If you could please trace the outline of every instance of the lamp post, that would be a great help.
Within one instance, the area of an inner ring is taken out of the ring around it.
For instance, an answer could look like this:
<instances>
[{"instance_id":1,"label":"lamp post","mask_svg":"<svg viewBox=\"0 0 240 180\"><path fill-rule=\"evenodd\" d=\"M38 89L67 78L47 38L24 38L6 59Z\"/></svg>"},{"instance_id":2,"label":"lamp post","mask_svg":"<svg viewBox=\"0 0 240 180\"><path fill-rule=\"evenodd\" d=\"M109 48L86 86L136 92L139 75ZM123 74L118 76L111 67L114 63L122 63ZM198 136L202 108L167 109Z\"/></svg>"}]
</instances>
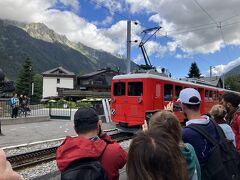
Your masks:
<instances>
[{"instance_id":1,"label":"lamp post","mask_svg":"<svg viewBox=\"0 0 240 180\"><path fill-rule=\"evenodd\" d=\"M29 105L30 103L31 95L32 89L31 91L32 83L32 67L30 64L29 69L29 95L28 93L29 101Z\"/></svg>"}]
</instances>

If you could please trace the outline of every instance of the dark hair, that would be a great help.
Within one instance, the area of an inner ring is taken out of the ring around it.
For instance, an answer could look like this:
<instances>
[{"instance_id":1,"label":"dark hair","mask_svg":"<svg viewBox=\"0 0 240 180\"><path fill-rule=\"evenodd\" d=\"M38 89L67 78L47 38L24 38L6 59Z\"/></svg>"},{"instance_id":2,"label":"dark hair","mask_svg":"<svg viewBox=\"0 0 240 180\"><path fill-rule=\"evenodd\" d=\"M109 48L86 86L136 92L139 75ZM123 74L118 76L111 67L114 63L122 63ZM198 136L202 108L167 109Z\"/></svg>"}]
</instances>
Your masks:
<instances>
[{"instance_id":1,"label":"dark hair","mask_svg":"<svg viewBox=\"0 0 240 180\"><path fill-rule=\"evenodd\" d=\"M75 130L77 134L82 134L93 130L97 130L98 128L98 116L96 112L93 108L83 107L85 108L79 108L76 112L74 116L74 124Z\"/></svg>"},{"instance_id":2,"label":"dark hair","mask_svg":"<svg viewBox=\"0 0 240 180\"><path fill-rule=\"evenodd\" d=\"M195 111L195 112L200 110L200 104L187 104L183 103L183 105L184 105L190 110Z\"/></svg>"},{"instance_id":3,"label":"dark hair","mask_svg":"<svg viewBox=\"0 0 240 180\"><path fill-rule=\"evenodd\" d=\"M159 131L155 128L145 132L140 132L132 141L129 150L128 155L127 168L126 166L127 172L127 176L129 180L168 180L170 179L187 180L188 178L187 170L186 166L186 162L183 157L181 153L180 149L178 145L171 135L165 131Z\"/></svg>"},{"instance_id":4,"label":"dark hair","mask_svg":"<svg viewBox=\"0 0 240 180\"><path fill-rule=\"evenodd\" d=\"M175 140L178 143L180 143L182 139L182 129L180 124L176 116L172 113L168 111L164 110L163 110L156 113L152 116L150 120L149 129L156 128L162 131L163 130L165 129Z\"/></svg>"},{"instance_id":5,"label":"dark hair","mask_svg":"<svg viewBox=\"0 0 240 180\"><path fill-rule=\"evenodd\" d=\"M223 94L222 99L227 102L232 104L233 107L237 108L240 103L240 95L237 94L232 92L227 92Z\"/></svg>"}]
</instances>

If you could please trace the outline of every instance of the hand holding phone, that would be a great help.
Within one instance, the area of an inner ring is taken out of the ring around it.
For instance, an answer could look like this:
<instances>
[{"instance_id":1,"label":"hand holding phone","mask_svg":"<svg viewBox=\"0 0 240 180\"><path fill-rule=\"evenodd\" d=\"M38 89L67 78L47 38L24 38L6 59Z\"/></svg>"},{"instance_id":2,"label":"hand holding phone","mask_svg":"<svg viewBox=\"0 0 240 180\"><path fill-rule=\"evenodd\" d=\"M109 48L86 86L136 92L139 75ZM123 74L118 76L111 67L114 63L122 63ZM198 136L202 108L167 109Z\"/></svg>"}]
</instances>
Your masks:
<instances>
[{"instance_id":1,"label":"hand holding phone","mask_svg":"<svg viewBox=\"0 0 240 180\"><path fill-rule=\"evenodd\" d=\"M173 104L174 106L173 102L169 102L165 107L164 105L164 110L170 111L173 112Z\"/></svg>"}]
</instances>

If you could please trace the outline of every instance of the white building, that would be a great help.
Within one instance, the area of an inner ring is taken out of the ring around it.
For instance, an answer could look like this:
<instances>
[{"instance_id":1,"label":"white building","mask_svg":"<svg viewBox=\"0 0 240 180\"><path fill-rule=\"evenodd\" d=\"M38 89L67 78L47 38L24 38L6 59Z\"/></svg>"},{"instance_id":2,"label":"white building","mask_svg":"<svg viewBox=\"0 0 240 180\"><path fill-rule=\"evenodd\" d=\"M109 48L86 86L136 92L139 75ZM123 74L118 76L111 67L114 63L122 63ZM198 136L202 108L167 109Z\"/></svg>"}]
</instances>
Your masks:
<instances>
[{"instance_id":1,"label":"white building","mask_svg":"<svg viewBox=\"0 0 240 180\"><path fill-rule=\"evenodd\" d=\"M53 69L52 69L42 73L43 77L43 93L42 97L45 98L54 97L58 96L58 92L57 89L60 88L65 88L72 89L74 88L74 84L75 78L76 77L74 73L67 70L62 67L58 67Z\"/></svg>"}]
</instances>

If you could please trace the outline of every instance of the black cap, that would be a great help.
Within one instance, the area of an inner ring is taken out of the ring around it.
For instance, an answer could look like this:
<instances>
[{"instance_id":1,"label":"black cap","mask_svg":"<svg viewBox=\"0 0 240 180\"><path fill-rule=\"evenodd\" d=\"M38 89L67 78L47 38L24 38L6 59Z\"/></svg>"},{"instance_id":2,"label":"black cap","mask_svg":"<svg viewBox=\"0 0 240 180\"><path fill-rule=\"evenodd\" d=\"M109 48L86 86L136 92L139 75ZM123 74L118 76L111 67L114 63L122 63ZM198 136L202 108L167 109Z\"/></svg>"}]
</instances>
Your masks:
<instances>
[{"instance_id":1,"label":"black cap","mask_svg":"<svg viewBox=\"0 0 240 180\"><path fill-rule=\"evenodd\" d=\"M97 114L93 108L83 107L85 108L79 108L76 112L74 116L74 123L75 127L81 125L92 125L97 124L97 123L99 119Z\"/></svg>"}]
</instances>

